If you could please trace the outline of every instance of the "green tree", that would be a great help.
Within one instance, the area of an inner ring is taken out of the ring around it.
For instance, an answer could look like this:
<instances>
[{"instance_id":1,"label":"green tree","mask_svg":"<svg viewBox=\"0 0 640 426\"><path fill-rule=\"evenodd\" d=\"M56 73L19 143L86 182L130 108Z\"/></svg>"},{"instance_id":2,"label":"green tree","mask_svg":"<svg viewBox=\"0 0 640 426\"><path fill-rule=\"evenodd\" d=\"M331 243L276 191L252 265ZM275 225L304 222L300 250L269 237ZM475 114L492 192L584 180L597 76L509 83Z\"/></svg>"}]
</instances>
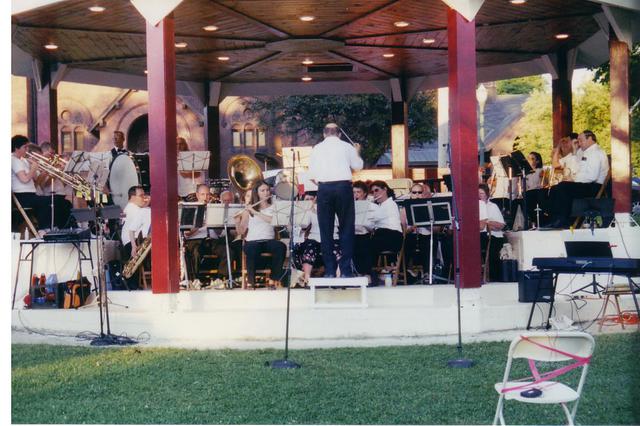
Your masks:
<instances>
[{"instance_id":1,"label":"green tree","mask_svg":"<svg viewBox=\"0 0 640 426\"><path fill-rule=\"evenodd\" d=\"M498 95L507 94L529 94L536 90L542 90L544 87L544 82L541 76L537 75L536 76L532 76L503 80L496 82L496 87Z\"/></svg>"},{"instance_id":2,"label":"green tree","mask_svg":"<svg viewBox=\"0 0 640 426\"><path fill-rule=\"evenodd\" d=\"M314 141L322 140L322 131L326 122L335 122L342 127L352 140L362 144L362 155L366 165L371 166L390 146L391 104L383 95L326 95L322 96L286 96L270 98L259 98L252 101L251 109L258 118L262 125L274 129L284 135L294 136L304 132L308 133ZM417 94L410 103L408 122L411 141L422 142L434 141L437 133L435 95L431 92Z\"/></svg>"}]
</instances>

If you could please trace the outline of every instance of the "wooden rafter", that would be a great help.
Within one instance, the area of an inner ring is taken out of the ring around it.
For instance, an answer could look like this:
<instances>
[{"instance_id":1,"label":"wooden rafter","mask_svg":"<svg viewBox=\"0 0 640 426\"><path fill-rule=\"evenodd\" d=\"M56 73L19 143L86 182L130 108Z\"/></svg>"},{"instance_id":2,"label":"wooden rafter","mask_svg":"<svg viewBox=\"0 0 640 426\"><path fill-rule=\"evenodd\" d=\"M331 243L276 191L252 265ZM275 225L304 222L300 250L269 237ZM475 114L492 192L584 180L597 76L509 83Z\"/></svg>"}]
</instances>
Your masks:
<instances>
[{"instance_id":1,"label":"wooden rafter","mask_svg":"<svg viewBox=\"0 0 640 426\"><path fill-rule=\"evenodd\" d=\"M382 75L386 77L398 77L398 76L376 67L348 56L334 51L329 51L326 53L339 59L345 60L352 63L357 65L367 70L377 74Z\"/></svg>"},{"instance_id":2,"label":"wooden rafter","mask_svg":"<svg viewBox=\"0 0 640 426\"><path fill-rule=\"evenodd\" d=\"M321 34L321 36L327 37L343 28L351 25L358 21L377 13L382 12L402 0L392 0L387 3L377 8L371 10L345 23L343 23L328 30Z\"/></svg>"},{"instance_id":3,"label":"wooden rafter","mask_svg":"<svg viewBox=\"0 0 640 426\"><path fill-rule=\"evenodd\" d=\"M253 68L261 64L274 59L281 56L285 54L284 52L275 52L270 54L248 64L238 68L216 79L218 81L234 76Z\"/></svg>"},{"instance_id":4,"label":"wooden rafter","mask_svg":"<svg viewBox=\"0 0 640 426\"><path fill-rule=\"evenodd\" d=\"M347 47L360 47L373 48L396 49L407 49L429 51L448 51L447 47L414 46L410 45L367 44L361 43L349 43L344 45ZM476 48L476 52L487 53L521 54L542 55L549 53L548 52L534 51L525 51L505 49L490 49Z\"/></svg>"},{"instance_id":5,"label":"wooden rafter","mask_svg":"<svg viewBox=\"0 0 640 426\"><path fill-rule=\"evenodd\" d=\"M214 0L210 0L210 4L215 8L223 12L257 26L279 37L283 38L290 37L290 34L263 22L243 13L231 8L224 5Z\"/></svg>"}]
</instances>

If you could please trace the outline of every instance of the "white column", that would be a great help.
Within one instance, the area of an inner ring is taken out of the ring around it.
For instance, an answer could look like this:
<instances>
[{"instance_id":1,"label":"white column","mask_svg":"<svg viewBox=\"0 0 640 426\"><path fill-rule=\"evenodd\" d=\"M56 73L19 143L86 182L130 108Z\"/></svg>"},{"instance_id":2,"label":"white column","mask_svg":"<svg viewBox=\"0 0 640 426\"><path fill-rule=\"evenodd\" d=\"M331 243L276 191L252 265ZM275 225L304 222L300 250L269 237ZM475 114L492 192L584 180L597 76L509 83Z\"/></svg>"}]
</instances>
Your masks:
<instances>
[{"instance_id":1,"label":"white column","mask_svg":"<svg viewBox=\"0 0 640 426\"><path fill-rule=\"evenodd\" d=\"M449 131L449 99L448 87L438 89L437 123L438 127L438 169L448 168L448 157ZM441 174L439 169L439 175Z\"/></svg>"}]
</instances>

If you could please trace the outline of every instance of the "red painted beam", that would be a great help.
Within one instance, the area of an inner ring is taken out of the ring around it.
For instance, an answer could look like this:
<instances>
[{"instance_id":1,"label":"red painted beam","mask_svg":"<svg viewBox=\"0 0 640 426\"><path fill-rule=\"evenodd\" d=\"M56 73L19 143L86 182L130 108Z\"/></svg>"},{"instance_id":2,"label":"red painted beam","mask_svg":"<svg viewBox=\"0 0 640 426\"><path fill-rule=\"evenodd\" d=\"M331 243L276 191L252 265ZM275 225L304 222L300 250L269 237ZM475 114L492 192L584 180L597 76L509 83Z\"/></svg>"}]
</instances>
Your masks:
<instances>
[{"instance_id":1,"label":"red painted beam","mask_svg":"<svg viewBox=\"0 0 640 426\"><path fill-rule=\"evenodd\" d=\"M572 124L572 89L571 80L569 77L569 73L567 57L567 52L561 49L557 54L558 79L552 80L552 117L553 139L553 147L557 145L562 137L567 136L573 131Z\"/></svg>"},{"instance_id":2,"label":"red painted beam","mask_svg":"<svg viewBox=\"0 0 640 426\"><path fill-rule=\"evenodd\" d=\"M611 156L612 196L615 200L615 213L629 213L631 209L631 156L630 133L629 100L629 50L627 44L612 38L609 42L610 55L611 137Z\"/></svg>"},{"instance_id":3,"label":"red painted beam","mask_svg":"<svg viewBox=\"0 0 640 426\"><path fill-rule=\"evenodd\" d=\"M177 190L176 102L174 26L173 16L165 17L156 27L147 22L147 78L149 101L149 158L150 164L152 245L152 293L177 293L179 289L179 260Z\"/></svg>"},{"instance_id":4,"label":"red painted beam","mask_svg":"<svg viewBox=\"0 0 640 426\"><path fill-rule=\"evenodd\" d=\"M467 20L454 10L448 9L448 55L449 71L448 78L451 156L451 171L455 189L455 194L460 226L453 240L458 246L460 262L459 268L461 288L476 288L481 286L481 270L479 224L478 179L477 109L476 93L477 79L475 41L475 22Z\"/></svg>"}]
</instances>

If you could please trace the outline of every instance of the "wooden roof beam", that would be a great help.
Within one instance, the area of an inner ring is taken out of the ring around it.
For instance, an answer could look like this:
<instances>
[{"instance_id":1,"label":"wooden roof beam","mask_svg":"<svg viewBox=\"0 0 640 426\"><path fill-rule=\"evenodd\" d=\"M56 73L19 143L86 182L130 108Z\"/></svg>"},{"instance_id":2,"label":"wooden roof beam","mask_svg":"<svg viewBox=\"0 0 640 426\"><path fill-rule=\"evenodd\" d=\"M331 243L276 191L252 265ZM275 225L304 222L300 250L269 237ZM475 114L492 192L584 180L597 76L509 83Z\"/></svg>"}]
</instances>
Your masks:
<instances>
[{"instance_id":1,"label":"wooden roof beam","mask_svg":"<svg viewBox=\"0 0 640 426\"><path fill-rule=\"evenodd\" d=\"M431 51L447 51L448 47L435 47L403 45L388 45L356 43L345 44L345 47L365 47L370 48L374 47L388 49L406 49ZM550 52L534 51L527 51L503 49L481 49L476 48L476 52L485 53L494 53L517 54L545 55Z\"/></svg>"},{"instance_id":2,"label":"wooden roof beam","mask_svg":"<svg viewBox=\"0 0 640 426\"><path fill-rule=\"evenodd\" d=\"M255 67L261 64L269 61L281 56L286 53L280 52L274 52L264 57L250 63L239 68L216 79L218 81L222 80L226 78L232 77Z\"/></svg>"},{"instance_id":3,"label":"wooden roof beam","mask_svg":"<svg viewBox=\"0 0 640 426\"><path fill-rule=\"evenodd\" d=\"M338 31L343 28L350 26L356 22L368 17L372 15L383 11L389 8L399 2L401 0L393 0L379 7L369 11L347 22L334 27L328 30L320 35L324 37L327 37Z\"/></svg>"},{"instance_id":4,"label":"wooden roof beam","mask_svg":"<svg viewBox=\"0 0 640 426\"><path fill-rule=\"evenodd\" d=\"M257 26L281 38L291 37L291 35L281 30L256 19L250 16L231 8L224 5L214 0L210 0L210 5L214 8L225 13L249 23Z\"/></svg>"}]
</instances>

